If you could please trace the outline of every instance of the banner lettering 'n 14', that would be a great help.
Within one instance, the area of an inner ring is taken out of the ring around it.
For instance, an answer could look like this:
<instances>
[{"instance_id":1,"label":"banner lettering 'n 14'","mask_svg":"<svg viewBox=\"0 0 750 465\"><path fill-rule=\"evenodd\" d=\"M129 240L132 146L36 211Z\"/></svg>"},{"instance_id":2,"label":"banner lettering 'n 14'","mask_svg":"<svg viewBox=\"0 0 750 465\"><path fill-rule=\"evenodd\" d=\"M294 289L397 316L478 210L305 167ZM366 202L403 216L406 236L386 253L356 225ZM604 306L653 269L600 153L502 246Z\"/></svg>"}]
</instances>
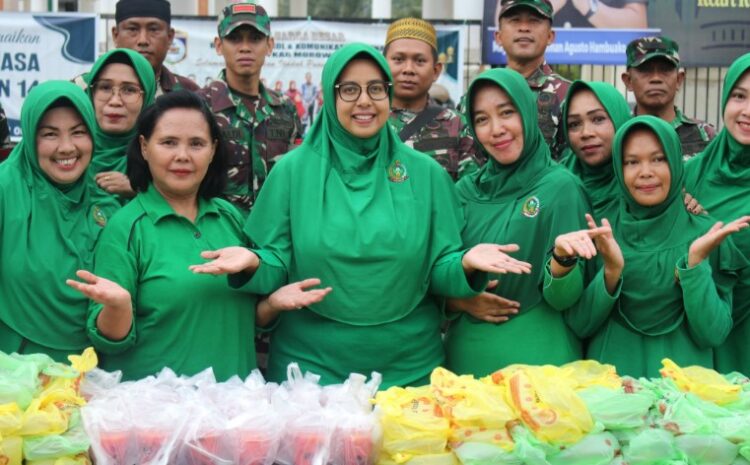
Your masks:
<instances>
[{"instance_id":1,"label":"banner lettering 'n 14'","mask_svg":"<svg viewBox=\"0 0 750 465\"><path fill-rule=\"evenodd\" d=\"M4 13L0 14L0 101L7 115L12 138L18 139L21 135L19 120L21 107L24 99L31 89L40 82L52 79L69 79L88 70L96 59L96 31L98 19L94 14L56 14L45 15L22 13Z\"/></svg>"}]
</instances>

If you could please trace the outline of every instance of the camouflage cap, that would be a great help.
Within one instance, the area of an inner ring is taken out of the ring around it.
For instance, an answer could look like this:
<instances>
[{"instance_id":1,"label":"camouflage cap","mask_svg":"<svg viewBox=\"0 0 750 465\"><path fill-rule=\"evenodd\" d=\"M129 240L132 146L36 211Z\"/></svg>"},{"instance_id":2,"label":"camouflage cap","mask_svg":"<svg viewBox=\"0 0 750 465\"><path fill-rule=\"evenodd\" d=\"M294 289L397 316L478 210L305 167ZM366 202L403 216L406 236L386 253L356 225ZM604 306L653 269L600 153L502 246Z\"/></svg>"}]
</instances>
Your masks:
<instances>
[{"instance_id":1,"label":"camouflage cap","mask_svg":"<svg viewBox=\"0 0 750 465\"><path fill-rule=\"evenodd\" d=\"M679 48L678 43L667 37L663 36L661 37L646 37L635 39L628 44L626 49L627 63L627 68L636 67L653 58L659 57L663 57L672 62L675 66L679 66L680 59L678 54Z\"/></svg>"},{"instance_id":2,"label":"camouflage cap","mask_svg":"<svg viewBox=\"0 0 750 465\"><path fill-rule=\"evenodd\" d=\"M505 14L512 9L523 6L534 10L544 17L553 20L553 6L549 0L501 0L498 18L502 17Z\"/></svg>"},{"instance_id":3,"label":"camouflage cap","mask_svg":"<svg viewBox=\"0 0 750 465\"><path fill-rule=\"evenodd\" d=\"M263 7L252 2L237 2L226 6L219 17L218 31L219 37L224 38L239 26L248 25L256 29L265 35L270 37L270 18Z\"/></svg>"}]
</instances>

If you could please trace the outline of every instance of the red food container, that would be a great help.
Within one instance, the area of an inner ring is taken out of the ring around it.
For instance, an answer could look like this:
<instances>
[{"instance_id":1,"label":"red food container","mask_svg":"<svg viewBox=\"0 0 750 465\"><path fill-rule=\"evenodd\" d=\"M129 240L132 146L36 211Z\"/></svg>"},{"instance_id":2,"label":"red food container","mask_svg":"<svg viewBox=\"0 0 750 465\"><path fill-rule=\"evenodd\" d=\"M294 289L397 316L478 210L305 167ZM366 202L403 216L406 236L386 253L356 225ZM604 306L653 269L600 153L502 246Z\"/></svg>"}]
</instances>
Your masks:
<instances>
[{"instance_id":1,"label":"red food container","mask_svg":"<svg viewBox=\"0 0 750 465\"><path fill-rule=\"evenodd\" d=\"M131 436L129 431L101 431L99 435L99 442L104 452L110 460L113 465L129 465L128 460L130 453L130 442Z\"/></svg>"},{"instance_id":2,"label":"red food container","mask_svg":"<svg viewBox=\"0 0 750 465\"><path fill-rule=\"evenodd\" d=\"M372 465L373 445L371 434L369 431L355 430L338 430L333 448L335 452L333 459L333 465Z\"/></svg>"},{"instance_id":3,"label":"red food container","mask_svg":"<svg viewBox=\"0 0 750 465\"><path fill-rule=\"evenodd\" d=\"M263 465L274 451L272 450L274 441L273 438L262 432L248 430L244 431L240 430L238 433L239 451L239 465Z\"/></svg>"},{"instance_id":4,"label":"red food container","mask_svg":"<svg viewBox=\"0 0 750 465\"><path fill-rule=\"evenodd\" d=\"M292 433L293 463L296 465L325 465L324 457L326 444L326 434L322 432L313 430L298 430Z\"/></svg>"},{"instance_id":5,"label":"red food container","mask_svg":"<svg viewBox=\"0 0 750 465\"><path fill-rule=\"evenodd\" d=\"M136 463L140 465L148 465L158 457L159 453L171 436L171 433L166 431L149 429L150 430L139 430L136 434Z\"/></svg>"},{"instance_id":6,"label":"red food container","mask_svg":"<svg viewBox=\"0 0 750 465\"><path fill-rule=\"evenodd\" d=\"M222 454L224 450L222 433L218 432L206 432L189 445L188 450L188 456L191 465L225 465L233 461L224 459Z\"/></svg>"}]
</instances>

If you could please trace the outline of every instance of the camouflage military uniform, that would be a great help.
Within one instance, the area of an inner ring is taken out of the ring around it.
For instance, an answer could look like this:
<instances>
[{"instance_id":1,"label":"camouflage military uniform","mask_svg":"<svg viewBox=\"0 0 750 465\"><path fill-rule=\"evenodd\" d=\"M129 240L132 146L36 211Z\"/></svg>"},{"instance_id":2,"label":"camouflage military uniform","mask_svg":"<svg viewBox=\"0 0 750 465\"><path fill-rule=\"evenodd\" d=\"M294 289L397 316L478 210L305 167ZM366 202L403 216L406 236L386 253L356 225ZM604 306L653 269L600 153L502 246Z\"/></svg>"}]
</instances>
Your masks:
<instances>
[{"instance_id":1,"label":"camouflage military uniform","mask_svg":"<svg viewBox=\"0 0 750 465\"><path fill-rule=\"evenodd\" d=\"M188 78L171 72L166 67L162 66L162 70L160 76L156 93L156 97L168 92L184 89L196 92L201 88L194 82Z\"/></svg>"},{"instance_id":2,"label":"camouflage military uniform","mask_svg":"<svg viewBox=\"0 0 750 465\"><path fill-rule=\"evenodd\" d=\"M478 157L473 139L469 134L461 115L453 109L445 108L439 114L406 140L406 144L421 152L425 153L431 156L442 165L455 181L465 175L475 171L483 164L484 160ZM420 114L409 110L393 109L389 121L398 134ZM427 105L438 105L431 98Z\"/></svg>"},{"instance_id":3,"label":"camouflage military uniform","mask_svg":"<svg viewBox=\"0 0 750 465\"><path fill-rule=\"evenodd\" d=\"M553 159L559 159L565 147L564 138L560 132L561 106L571 83L567 80L553 71L549 65L544 63L526 79L537 99L539 124L545 140L549 144Z\"/></svg>"},{"instance_id":4,"label":"camouflage military uniform","mask_svg":"<svg viewBox=\"0 0 750 465\"><path fill-rule=\"evenodd\" d=\"M267 89L261 83L260 96L254 115L247 107L241 97L232 92L226 82L223 70L219 78L199 91L215 115L229 148L229 181L224 196L245 214L249 212L268 173L279 159L299 142L301 137L301 125L294 104L283 94Z\"/></svg>"},{"instance_id":5,"label":"camouflage military uniform","mask_svg":"<svg viewBox=\"0 0 750 465\"><path fill-rule=\"evenodd\" d=\"M677 133L679 137L684 160L691 158L701 152L716 135L716 131L712 124L703 121L687 117L675 106L675 119L670 123ZM633 112L634 116L638 115L638 110L636 106Z\"/></svg>"},{"instance_id":6,"label":"camouflage military uniform","mask_svg":"<svg viewBox=\"0 0 750 465\"><path fill-rule=\"evenodd\" d=\"M157 82L156 97L168 92L184 89L196 92L201 88L194 82L186 77L172 73L166 67L162 67L162 71L159 79ZM84 90L86 90L88 86L84 78L85 74L81 74L73 78L72 81L74 83Z\"/></svg>"},{"instance_id":7,"label":"camouflage military uniform","mask_svg":"<svg viewBox=\"0 0 750 465\"><path fill-rule=\"evenodd\" d=\"M2 161L8 154L10 147L9 128L7 118L3 109L0 104L0 161Z\"/></svg>"}]
</instances>

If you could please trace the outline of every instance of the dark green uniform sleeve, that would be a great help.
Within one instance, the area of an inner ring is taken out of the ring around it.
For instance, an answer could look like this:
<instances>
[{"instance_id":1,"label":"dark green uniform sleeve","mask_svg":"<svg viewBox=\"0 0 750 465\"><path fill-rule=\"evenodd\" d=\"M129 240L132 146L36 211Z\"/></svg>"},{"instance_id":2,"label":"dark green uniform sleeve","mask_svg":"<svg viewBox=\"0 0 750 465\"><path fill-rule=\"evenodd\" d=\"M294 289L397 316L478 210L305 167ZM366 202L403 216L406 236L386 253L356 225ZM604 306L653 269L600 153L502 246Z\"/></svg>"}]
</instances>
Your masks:
<instances>
[{"instance_id":1,"label":"dark green uniform sleeve","mask_svg":"<svg viewBox=\"0 0 750 465\"><path fill-rule=\"evenodd\" d=\"M95 257L94 274L112 281L118 284L130 293L133 311L133 321L130 331L124 339L116 341L107 338L98 331L97 324L97 319L103 308L101 304L91 301L87 321L87 331L89 338L96 349L106 354L114 354L123 352L134 346L136 341L136 313L138 268L134 251L132 248L137 246L138 239L129 237L131 229L120 223L112 223L103 230L96 248Z\"/></svg>"},{"instance_id":2,"label":"dark green uniform sleeve","mask_svg":"<svg viewBox=\"0 0 750 465\"><path fill-rule=\"evenodd\" d=\"M580 259L575 267L562 277L553 277L551 273L551 257L546 263L545 268L543 288L543 297L555 310L562 311L568 309L576 303L581 296L583 289L583 263Z\"/></svg>"},{"instance_id":3,"label":"dark green uniform sleeve","mask_svg":"<svg viewBox=\"0 0 750 465\"><path fill-rule=\"evenodd\" d=\"M714 273L708 259L691 268L687 268L687 256L683 256L676 264L679 279L683 294L683 298L689 331L695 343L701 348L715 347L723 343L731 330L732 326L732 293L736 277L731 274L720 271Z\"/></svg>"},{"instance_id":4,"label":"dark green uniform sleeve","mask_svg":"<svg viewBox=\"0 0 750 465\"><path fill-rule=\"evenodd\" d=\"M287 277L286 269L284 265L272 252L256 249L250 249L260 258L260 265L253 275L242 273L233 274L228 276L228 282L231 287L242 290L244 292L257 295L266 295L271 293L286 283Z\"/></svg>"}]
</instances>

